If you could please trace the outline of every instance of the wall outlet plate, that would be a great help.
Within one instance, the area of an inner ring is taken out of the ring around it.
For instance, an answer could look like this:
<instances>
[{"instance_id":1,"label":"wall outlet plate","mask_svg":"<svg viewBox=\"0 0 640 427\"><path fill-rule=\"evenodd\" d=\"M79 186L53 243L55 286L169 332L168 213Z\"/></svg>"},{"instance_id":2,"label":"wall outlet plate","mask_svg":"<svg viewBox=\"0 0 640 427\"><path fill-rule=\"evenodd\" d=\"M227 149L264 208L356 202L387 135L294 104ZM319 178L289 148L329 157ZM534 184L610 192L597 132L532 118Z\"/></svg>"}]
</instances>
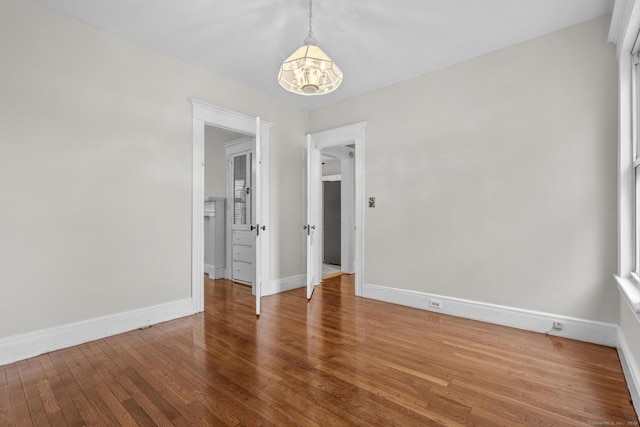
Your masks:
<instances>
[{"instance_id":1,"label":"wall outlet plate","mask_svg":"<svg viewBox=\"0 0 640 427\"><path fill-rule=\"evenodd\" d=\"M430 307L436 309L441 310L442 308L442 301L433 299L430 299L429 303Z\"/></svg>"},{"instance_id":2,"label":"wall outlet plate","mask_svg":"<svg viewBox=\"0 0 640 427\"><path fill-rule=\"evenodd\" d=\"M553 324L553 329L558 330L562 330L564 326L564 324L562 322L558 321L554 321Z\"/></svg>"}]
</instances>

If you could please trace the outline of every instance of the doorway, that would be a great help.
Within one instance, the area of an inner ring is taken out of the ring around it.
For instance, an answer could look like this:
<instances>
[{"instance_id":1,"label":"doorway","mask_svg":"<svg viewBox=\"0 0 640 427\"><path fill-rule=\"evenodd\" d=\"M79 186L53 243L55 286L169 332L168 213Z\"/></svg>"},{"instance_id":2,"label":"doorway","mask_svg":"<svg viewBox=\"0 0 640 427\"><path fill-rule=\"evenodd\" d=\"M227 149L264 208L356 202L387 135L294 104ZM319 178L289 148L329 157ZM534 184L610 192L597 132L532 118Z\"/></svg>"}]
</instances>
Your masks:
<instances>
[{"instance_id":1,"label":"doorway","mask_svg":"<svg viewBox=\"0 0 640 427\"><path fill-rule=\"evenodd\" d=\"M228 209L229 204L228 191L228 160L225 151L225 144L245 136L242 134L206 124L205 129L204 160L204 271L211 279L229 278L228 253L227 243L229 238L228 227L229 214Z\"/></svg>"},{"instance_id":2,"label":"doorway","mask_svg":"<svg viewBox=\"0 0 640 427\"><path fill-rule=\"evenodd\" d=\"M254 180L252 167L254 159L252 146L255 142L253 137L209 125L205 126L205 183L204 187L205 197L205 273L212 279L224 278L236 283L251 286L253 295L255 295L255 250L251 226L256 223L254 206L255 202Z\"/></svg>"},{"instance_id":3,"label":"doorway","mask_svg":"<svg viewBox=\"0 0 640 427\"><path fill-rule=\"evenodd\" d=\"M255 180L254 186L255 196L254 216L256 223L252 224L255 229L255 313L259 315L263 280L268 279L269 253L269 239L268 214L269 188L268 184L269 170L269 133L273 124L254 117L242 114L195 99L190 99L193 113L193 132L192 149L193 155L192 216L191 297L194 313L204 311L204 169L205 130L207 125L254 137L253 149L254 157L252 164Z\"/></svg>"},{"instance_id":4,"label":"doorway","mask_svg":"<svg viewBox=\"0 0 640 427\"><path fill-rule=\"evenodd\" d=\"M322 277L322 231L321 227L322 215L322 156L324 152L329 153L333 150L344 150L353 152L353 205L354 215L352 216L354 224L353 228L353 251L341 251L341 258L347 253L353 253L353 262L344 263L348 266L352 265L355 276L355 295L361 297L364 281L364 135L365 121L342 127L307 135L307 222L304 227L307 235L307 298L311 300L315 286L321 283Z\"/></svg>"},{"instance_id":5,"label":"doorway","mask_svg":"<svg viewBox=\"0 0 640 427\"><path fill-rule=\"evenodd\" d=\"M355 237L354 204L354 169L355 147L354 143L349 145L328 147L321 149L322 159L322 248L323 263L322 268L322 279L338 276L342 274L351 274L355 272L354 261L354 241Z\"/></svg>"}]
</instances>

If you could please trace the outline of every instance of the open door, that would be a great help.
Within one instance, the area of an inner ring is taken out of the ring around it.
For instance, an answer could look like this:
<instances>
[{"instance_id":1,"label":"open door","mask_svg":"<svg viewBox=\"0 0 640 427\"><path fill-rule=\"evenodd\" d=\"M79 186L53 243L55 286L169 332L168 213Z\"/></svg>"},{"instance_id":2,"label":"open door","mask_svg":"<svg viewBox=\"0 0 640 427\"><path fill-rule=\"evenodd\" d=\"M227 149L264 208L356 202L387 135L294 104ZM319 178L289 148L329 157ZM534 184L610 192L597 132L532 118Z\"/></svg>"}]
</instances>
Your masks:
<instances>
[{"instance_id":1,"label":"open door","mask_svg":"<svg viewBox=\"0 0 640 427\"><path fill-rule=\"evenodd\" d=\"M364 130L367 122L356 123L307 135L308 156L307 161L307 223L304 227L307 231L307 297L311 298L315 285L321 282L322 268L322 262L321 249L323 232L322 215L322 178L321 151L329 148L348 145L354 152L352 171L348 175L353 184L354 200L353 206L354 212L353 223L342 226L353 230L354 236L354 260L344 264L352 264L355 275L355 296L363 296L364 278L364 211L365 207L364 186L364 143L365 139Z\"/></svg>"},{"instance_id":2,"label":"open door","mask_svg":"<svg viewBox=\"0 0 640 427\"><path fill-rule=\"evenodd\" d=\"M321 204L322 175L321 154L320 150L314 146L311 139L311 135L307 135L307 223L303 226L307 234L307 298L311 299L315 286L321 282L322 271L321 244L322 235Z\"/></svg>"},{"instance_id":3,"label":"open door","mask_svg":"<svg viewBox=\"0 0 640 427\"><path fill-rule=\"evenodd\" d=\"M255 278L256 316L260 315L262 287L263 273L262 275L263 265L263 250L262 246L263 236L266 231L266 227L263 223L262 206L262 158L261 135L261 121L260 117L256 117L256 132L254 152L254 160L253 164L254 170L254 193L255 197L254 210L254 224L251 225L251 230L255 230Z\"/></svg>"}]
</instances>

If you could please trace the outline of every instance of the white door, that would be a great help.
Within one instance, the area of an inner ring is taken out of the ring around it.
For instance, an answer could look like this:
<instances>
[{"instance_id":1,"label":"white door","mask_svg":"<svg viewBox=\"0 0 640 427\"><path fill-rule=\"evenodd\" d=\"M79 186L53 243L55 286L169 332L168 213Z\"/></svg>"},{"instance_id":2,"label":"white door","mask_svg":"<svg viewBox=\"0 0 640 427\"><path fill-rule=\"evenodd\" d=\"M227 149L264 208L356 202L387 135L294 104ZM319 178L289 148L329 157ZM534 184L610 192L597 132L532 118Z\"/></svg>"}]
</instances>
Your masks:
<instances>
[{"instance_id":1,"label":"white door","mask_svg":"<svg viewBox=\"0 0 640 427\"><path fill-rule=\"evenodd\" d=\"M262 289L262 281L267 275L263 274L266 269L266 254L263 250L262 246L263 236L266 231L266 226L263 222L262 203L263 203L262 180L262 158L261 135L261 121L260 117L256 117L256 133L253 164L254 170L253 176L254 182L254 223L251 228L255 231L255 277L256 315L260 316L260 308Z\"/></svg>"},{"instance_id":2,"label":"white door","mask_svg":"<svg viewBox=\"0 0 640 427\"><path fill-rule=\"evenodd\" d=\"M322 176L321 154L320 150L313 145L310 134L307 138L307 222L304 227L307 234L307 298L311 299L315 286L321 282L322 270L321 246L322 240L322 223L321 218Z\"/></svg>"}]
</instances>

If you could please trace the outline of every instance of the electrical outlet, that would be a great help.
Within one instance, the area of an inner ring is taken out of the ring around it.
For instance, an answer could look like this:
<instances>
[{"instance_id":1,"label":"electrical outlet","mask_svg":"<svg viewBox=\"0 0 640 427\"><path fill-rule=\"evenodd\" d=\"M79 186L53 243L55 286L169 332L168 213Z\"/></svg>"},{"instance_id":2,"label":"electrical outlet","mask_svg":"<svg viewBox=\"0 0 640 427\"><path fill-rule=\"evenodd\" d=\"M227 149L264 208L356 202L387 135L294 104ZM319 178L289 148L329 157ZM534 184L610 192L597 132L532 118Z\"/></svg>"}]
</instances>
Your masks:
<instances>
[{"instance_id":1,"label":"electrical outlet","mask_svg":"<svg viewBox=\"0 0 640 427\"><path fill-rule=\"evenodd\" d=\"M430 307L436 309L441 310L442 308L442 301L433 299L430 299Z\"/></svg>"},{"instance_id":2,"label":"electrical outlet","mask_svg":"<svg viewBox=\"0 0 640 427\"><path fill-rule=\"evenodd\" d=\"M554 321L553 324L553 329L558 330L562 330L564 326L564 324L562 322L558 321Z\"/></svg>"}]
</instances>

